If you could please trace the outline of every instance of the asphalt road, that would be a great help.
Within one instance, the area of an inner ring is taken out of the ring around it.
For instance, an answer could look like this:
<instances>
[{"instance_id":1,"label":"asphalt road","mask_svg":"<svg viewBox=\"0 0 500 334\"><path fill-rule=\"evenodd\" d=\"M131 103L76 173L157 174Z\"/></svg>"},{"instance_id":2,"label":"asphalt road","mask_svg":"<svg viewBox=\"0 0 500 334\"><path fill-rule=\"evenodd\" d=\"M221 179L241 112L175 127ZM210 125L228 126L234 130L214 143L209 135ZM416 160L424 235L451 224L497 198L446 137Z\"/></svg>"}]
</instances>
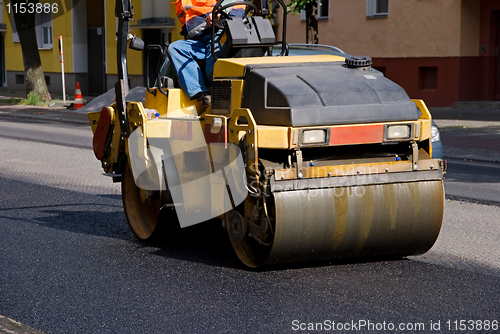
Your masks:
<instances>
[{"instance_id":1,"label":"asphalt road","mask_svg":"<svg viewBox=\"0 0 500 334\"><path fill-rule=\"evenodd\" d=\"M500 205L500 163L496 163L455 159L447 159L448 168L445 180L445 188L447 198L454 199L462 199L468 201L473 201L481 203L490 203L496 205Z\"/></svg>"},{"instance_id":2,"label":"asphalt road","mask_svg":"<svg viewBox=\"0 0 500 334\"><path fill-rule=\"evenodd\" d=\"M434 119L462 120L479 121L492 121L496 122L500 121L500 114L498 110L494 109L478 109L473 107L455 108L448 108L450 107L443 108L435 107L431 108L431 112Z\"/></svg>"},{"instance_id":3,"label":"asphalt road","mask_svg":"<svg viewBox=\"0 0 500 334\"><path fill-rule=\"evenodd\" d=\"M15 129L15 124L0 121L0 152L0 314L47 333L276 333L315 332L299 330L311 323L322 323L325 329L335 323L357 325L358 332L368 332L370 322L374 328L402 324L406 329L399 332L427 332L439 325L443 332L456 332L461 320L482 321L481 328L500 320L500 224L500 211L493 186L491 196L479 191L491 205L451 200L446 201L442 231L434 247L425 255L395 260L309 263L254 271L243 268L234 255L218 223L201 224L184 230L159 243L149 244L137 241L128 230L121 204L119 184L114 184L104 175L86 140L88 127L74 128L66 134L55 135L48 131L46 140L38 137L30 141L15 139L19 130L2 137L6 128ZM464 185L475 184L479 190L489 183L498 186L496 166L450 162L446 185L447 193L464 194ZM466 332L479 332L479 322L466 322ZM46 123L43 130L35 125L29 132L35 137L46 131ZM467 197L476 198L475 192L467 191ZM421 331L409 331L410 326ZM60 139L64 145L55 144Z\"/></svg>"},{"instance_id":4,"label":"asphalt road","mask_svg":"<svg viewBox=\"0 0 500 334\"><path fill-rule=\"evenodd\" d=\"M83 126L78 124L51 122L28 119L2 118L0 121L0 138L6 138L17 139L56 144L59 145L83 148L92 148L92 131L90 126Z\"/></svg>"}]
</instances>

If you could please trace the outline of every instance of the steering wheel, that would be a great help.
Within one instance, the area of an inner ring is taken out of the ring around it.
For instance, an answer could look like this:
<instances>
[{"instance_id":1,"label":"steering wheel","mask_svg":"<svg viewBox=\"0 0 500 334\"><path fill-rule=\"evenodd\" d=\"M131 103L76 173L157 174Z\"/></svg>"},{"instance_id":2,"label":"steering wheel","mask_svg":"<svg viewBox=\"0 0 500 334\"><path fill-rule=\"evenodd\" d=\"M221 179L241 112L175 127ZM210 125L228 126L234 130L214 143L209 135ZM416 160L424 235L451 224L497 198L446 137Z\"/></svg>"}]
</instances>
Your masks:
<instances>
[{"instance_id":1,"label":"steering wheel","mask_svg":"<svg viewBox=\"0 0 500 334\"><path fill-rule=\"evenodd\" d=\"M223 29L223 22L226 20L231 20L231 16L223 10L239 5L245 5L246 7L244 14L242 17L246 17L251 11L254 16L258 12L258 8L252 3L248 1L238 1L232 2L226 5L222 6L224 0L220 0L214 7L212 13L212 33L211 54L214 59L217 60L217 57L215 57L215 46L213 42L215 37L216 28ZM220 16L219 20L216 18Z\"/></svg>"}]
</instances>

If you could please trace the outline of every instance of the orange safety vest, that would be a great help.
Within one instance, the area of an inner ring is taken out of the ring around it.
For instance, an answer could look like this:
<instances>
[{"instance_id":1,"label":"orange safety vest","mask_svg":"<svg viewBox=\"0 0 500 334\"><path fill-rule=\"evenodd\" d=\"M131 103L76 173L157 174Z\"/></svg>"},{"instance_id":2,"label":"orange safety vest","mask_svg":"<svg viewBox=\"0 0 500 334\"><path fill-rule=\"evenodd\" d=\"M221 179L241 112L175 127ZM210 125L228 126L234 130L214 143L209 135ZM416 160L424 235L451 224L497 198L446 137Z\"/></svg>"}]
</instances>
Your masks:
<instances>
[{"instance_id":1,"label":"orange safety vest","mask_svg":"<svg viewBox=\"0 0 500 334\"><path fill-rule=\"evenodd\" d=\"M177 0L175 3L176 14L180 21L182 26L184 26L186 22L190 20L194 17L203 16L213 10L213 8L217 2L216 0Z\"/></svg>"}]
</instances>

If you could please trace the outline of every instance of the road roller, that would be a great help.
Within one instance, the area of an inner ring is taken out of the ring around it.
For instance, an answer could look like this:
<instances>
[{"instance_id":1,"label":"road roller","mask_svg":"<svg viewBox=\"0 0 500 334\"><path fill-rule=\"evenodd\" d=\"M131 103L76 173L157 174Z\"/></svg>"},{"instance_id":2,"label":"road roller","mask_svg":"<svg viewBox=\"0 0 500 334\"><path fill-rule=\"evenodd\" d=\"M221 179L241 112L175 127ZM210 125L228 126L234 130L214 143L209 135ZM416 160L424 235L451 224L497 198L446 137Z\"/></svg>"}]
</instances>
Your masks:
<instances>
[{"instance_id":1,"label":"road roller","mask_svg":"<svg viewBox=\"0 0 500 334\"><path fill-rule=\"evenodd\" d=\"M117 57L119 79L115 86L116 102L88 115L94 135L93 147L105 173L112 175L115 182L121 182L124 211L132 233L143 241L156 236L161 225L185 227L215 218L220 219L238 259L247 267L316 260L417 255L430 250L439 233L443 216L445 167L442 159L432 159L431 115L423 100L412 100L401 87L373 68L369 57L324 55L289 56L286 40L286 8L282 0L277 1L283 8L283 41L276 41L270 21L266 17L268 4L239 1L226 4L221 1L213 9L213 17L222 17L212 31L223 28L223 50L214 67L211 89L211 103L208 107L188 98L178 86L165 47L150 44L144 50L148 65L157 69L155 78L148 78L144 102L127 101L128 87L126 63L127 46L140 51L144 43L129 34L129 21L133 15L130 0L118 0L116 6L118 21ZM227 9L236 5L246 7L244 18L231 18L226 15ZM151 61L156 52L160 62ZM279 55L271 50L279 45Z\"/></svg>"}]
</instances>

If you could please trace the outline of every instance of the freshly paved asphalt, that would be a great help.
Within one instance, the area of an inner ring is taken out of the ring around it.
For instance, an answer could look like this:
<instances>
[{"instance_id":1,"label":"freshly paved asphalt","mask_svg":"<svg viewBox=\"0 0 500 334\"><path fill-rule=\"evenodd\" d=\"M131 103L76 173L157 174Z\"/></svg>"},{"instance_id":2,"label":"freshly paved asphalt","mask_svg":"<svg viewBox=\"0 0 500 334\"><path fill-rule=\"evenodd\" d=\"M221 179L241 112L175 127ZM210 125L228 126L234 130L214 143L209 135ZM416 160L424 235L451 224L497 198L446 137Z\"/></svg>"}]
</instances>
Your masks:
<instances>
[{"instance_id":1,"label":"freshly paved asphalt","mask_svg":"<svg viewBox=\"0 0 500 334\"><path fill-rule=\"evenodd\" d=\"M33 184L13 178L1 179L1 189L22 189L11 198L2 198L0 202L20 205L5 204L3 214L6 224L0 245L21 249L26 242L38 246L30 250L34 256L17 255L9 250L9 259L4 259L1 280L7 284L2 288L3 303L14 304L22 303L25 309L55 315L52 319L25 313L13 314L17 319L30 318L37 328L51 328L55 330L92 328L94 332L177 332L247 332L252 328L267 332L290 331L292 319L315 321L326 319L360 319L368 316L374 321L446 321L444 315L454 316L459 309L463 317L476 318L480 314L484 319L498 317L500 294L498 277L446 268L441 261L457 256L452 251L441 256L423 255L424 262L408 260L344 264L331 267L313 266L296 270L290 268L262 273L245 271L233 257L225 238L211 229L186 232L165 244L151 245L134 241L125 225L118 189L96 190L90 186L85 189L76 175L56 187L42 187L43 191L35 190ZM434 115L441 132L445 152L453 152L450 163L473 159L484 162L479 168L497 168L491 161L500 161L497 124L487 125L483 122L496 122L500 111L484 113L468 111L466 118L482 118L479 125L476 119L450 119L451 110L436 111ZM0 106L0 117L11 121L12 138L16 137L16 121L48 121L47 126L59 128L53 121L77 124L88 124L84 114L58 109ZM0 332L10 330L16 333L39 333L29 328L13 324L11 320L0 317ZM455 237L467 240L465 229L462 234L440 241L447 245L460 244ZM16 287L34 284L28 295L18 296ZM67 147L68 153L78 149L87 135ZM19 281L19 267L31 268L30 274ZM498 207L485 208L483 214L498 216ZM158 292L153 296L148 293L148 300L143 300L140 290ZM452 202L446 211L448 215L453 213L452 206L472 204ZM190 325L178 320L188 316L194 320ZM73 245L72 249L61 248L62 240ZM315 314L315 319L301 319L302 314ZM491 262L498 260L498 254L492 249ZM473 254L469 254L469 261L465 265L474 266ZM15 233L18 226L30 233L23 234ZM46 251L50 258L42 259L37 255ZM103 317L86 317L81 315L98 313ZM79 305L68 303L68 299L80 300ZM107 291L96 290L96 286L108 286ZM468 138L462 142L455 140L467 134ZM96 256L103 252L110 254L104 258ZM331 302L343 305L342 309L336 308ZM474 123L477 127L473 132L468 130ZM73 305L74 309L64 309L64 305ZM490 237L492 246L499 241ZM168 290L160 289L168 281ZM95 191L109 195L95 196ZM80 222L69 226L67 221ZM67 268L70 263L74 270L60 269ZM124 318L133 320L124 324ZM192 282L205 282L198 286ZM65 320L57 319L58 313Z\"/></svg>"},{"instance_id":2,"label":"freshly paved asphalt","mask_svg":"<svg viewBox=\"0 0 500 334\"><path fill-rule=\"evenodd\" d=\"M424 323L461 319L496 319L500 313L500 275L498 269L498 238L482 220L486 216L499 216L499 207L483 206L479 218L471 203L446 202L444 230L435 247L424 256L390 261L299 265L260 271L247 270L239 264L221 230L202 226L185 231L159 243L153 244L136 241L126 226L119 195L104 191L99 195L86 193L87 189L65 190L95 176L82 174L69 185L49 186L52 178L41 175L39 184L21 181L8 177L0 179L0 189L17 189L0 200L2 223L0 237L1 270L0 275L0 307L10 312L6 315L47 332L68 333L292 333L292 321L317 322L328 320L347 322L368 319L373 322ZM466 205L471 217L450 216ZM53 145L36 144L37 152L44 155ZM66 155L80 149L61 146L58 151ZM483 231L479 238L470 239L471 229ZM484 252L488 257L478 259L477 255Z\"/></svg>"}]
</instances>

